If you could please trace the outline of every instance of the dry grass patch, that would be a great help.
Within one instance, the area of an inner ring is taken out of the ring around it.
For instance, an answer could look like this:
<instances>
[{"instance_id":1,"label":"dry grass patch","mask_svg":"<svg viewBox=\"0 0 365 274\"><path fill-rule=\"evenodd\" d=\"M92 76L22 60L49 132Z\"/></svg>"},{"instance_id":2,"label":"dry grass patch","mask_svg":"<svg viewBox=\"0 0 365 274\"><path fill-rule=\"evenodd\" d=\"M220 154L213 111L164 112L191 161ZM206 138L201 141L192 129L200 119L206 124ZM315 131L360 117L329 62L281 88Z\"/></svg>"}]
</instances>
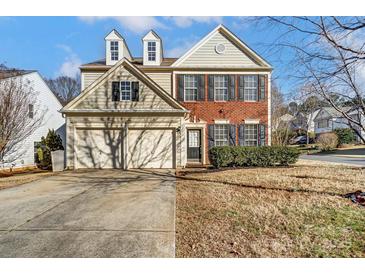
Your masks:
<instances>
[{"instance_id":1,"label":"dry grass patch","mask_svg":"<svg viewBox=\"0 0 365 274\"><path fill-rule=\"evenodd\" d=\"M53 173L49 171L42 171L38 170L40 171L33 171L33 173L13 174L15 175L10 176L7 174L3 176L0 176L0 190L3 189L31 182L44 177L51 176Z\"/></svg>"},{"instance_id":2,"label":"dry grass patch","mask_svg":"<svg viewBox=\"0 0 365 274\"><path fill-rule=\"evenodd\" d=\"M177 257L365 257L365 209L340 196L359 189L365 189L365 169L344 167L297 166L289 168L263 168L230 170L218 172L187 174L185 179L177 180L177 221L176 225Z\"/></svg>"}]
</instances>

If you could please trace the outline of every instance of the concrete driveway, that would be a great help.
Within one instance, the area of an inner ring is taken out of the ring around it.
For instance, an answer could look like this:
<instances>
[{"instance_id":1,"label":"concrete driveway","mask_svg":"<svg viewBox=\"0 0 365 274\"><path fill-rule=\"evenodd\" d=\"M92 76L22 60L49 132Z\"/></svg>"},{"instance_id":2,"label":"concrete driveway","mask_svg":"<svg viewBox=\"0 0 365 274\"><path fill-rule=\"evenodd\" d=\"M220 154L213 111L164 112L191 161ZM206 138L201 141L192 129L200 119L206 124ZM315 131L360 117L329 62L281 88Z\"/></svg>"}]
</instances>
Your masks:
<instances>
[{"instance_id":1,"label":"concrete driveway","mask_svg":"<svg viewBox=\"0 0 365 274\"><path fill-rule=\"evenodd\" d=\"M0 191L0 257L175 257L175 179L172 171L149 170L122 171L118 170L90 170L86 171L65 172L27 184Z\"/></svg>"}]
</instances>

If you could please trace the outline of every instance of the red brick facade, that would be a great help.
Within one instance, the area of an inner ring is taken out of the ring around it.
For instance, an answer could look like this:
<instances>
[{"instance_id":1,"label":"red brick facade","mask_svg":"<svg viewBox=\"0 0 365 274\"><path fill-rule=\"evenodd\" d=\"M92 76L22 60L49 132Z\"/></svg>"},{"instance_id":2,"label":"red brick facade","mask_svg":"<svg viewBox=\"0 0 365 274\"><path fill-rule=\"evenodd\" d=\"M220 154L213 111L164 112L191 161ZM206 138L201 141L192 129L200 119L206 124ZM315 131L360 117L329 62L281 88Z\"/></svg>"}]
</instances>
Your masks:
<instances>
[{"instance_id":1,"label":"red brick facade","mask_svg":"<svg viewBox=\"0 0 365 274\"><path fill-rule=\"evenodd\" d=\"M205 101L187 102L179 102L190 111L190 118L192 122L195 118L198 123L201 120L206 121L208 125L210 124L214 124L214 120L219 119L225 119L229 120L229 123L238 125L243 124L245 119L259 119L261 124L266 124L266 143L268 143L268 81L266 76L265 87L265 100L254 102L247 102L237 99L234 101L218 102L212 101L208 101L208 75L205 75ZM206 135L205 146L206 158L208 162L208 130L206 126L205 131ZM238 96L238 76L236 76L236 99ZM178 79L175 80L176 85L175 92L178 93ZM236 130L236 136L238 136L238 127ZM238 140L236 138L236 144L238 144ZM177 94L174 95L178 98Z\"/></svg>"}]
</instances>

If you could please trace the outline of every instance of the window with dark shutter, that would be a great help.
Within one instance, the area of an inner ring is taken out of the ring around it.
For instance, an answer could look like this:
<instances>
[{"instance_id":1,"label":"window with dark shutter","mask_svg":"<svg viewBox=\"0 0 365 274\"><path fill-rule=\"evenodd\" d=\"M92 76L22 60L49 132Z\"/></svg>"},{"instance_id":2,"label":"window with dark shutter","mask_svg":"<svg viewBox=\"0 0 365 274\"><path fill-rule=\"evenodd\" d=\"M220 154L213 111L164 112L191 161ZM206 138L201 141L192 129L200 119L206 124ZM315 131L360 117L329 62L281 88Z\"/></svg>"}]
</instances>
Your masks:
<instances>
[{"instance_id":1,"label":"window with dark shutter","mask_svg":"<svg viewBox=\"0 0 365 274\"><path fill-rule=\"evenodd\" d=\"M236 144L236 125L232 124L230 125L229 126L229 145L231 146L235 146Z\"/></svg>"},{"instance_id":2,"label":"window with dark shutter","mask_svg":"<svg viewBox=\"0 0 365 274\"><path fill-rule=\"evenodd\" d=\"M184 75L177 75L177 85L178 83L177 92L177 97L179 101L184 101Z\"/></svg>"},{"instance_id":3,"label":"window with dark shutter","mask_svg":"<svg viewBox=\"0 0 365 274\"><path fill-rule=\"evenodd\" d=\"M120 82L112 82L112 101L120 101Z\"/></svg>"},{"instance_id":4,"label":"window with dark shutter","mask_svg":"<svg viewBox=\"0 0 365 274\"><path fill-rule=\"evenodd\" d=\"M240 146L244 146L245 144L244 134L245 132L245 126L246 125L242 124L240 126L239 124L238 136L239 144Z\"/></svg>"},{"instance_id":5,"label":"window with dark shutter","mask_svg":"<svg viewBox=\"0 0 365 274\"><path fill-rule=\"evenodd\" d=\"M30 119L33 119L34 117L34 105L33 104L29 104L29 111L28 115Z\"/></svg>"},{"instance_id":6,"label":"window with dark shutter","mask_svg":"<svg viewBox=\"0 0 365 274\"><path fill-rule=\"evenodd\" d=\"M228 100L231 100L232 101L236 99L235 90L236 92L235 85L235 75L229 75L228 78Z\"/></svg>"},{"instance_id":7,"label":"window with dark shutter","mask_svg":"<svg viewBox=\"0 0 365 274\"><path fill-rule=\"evenodd\" d=\"M198 100L200 101L204 101L205 99L205 75L198 75Z\"/></svg>"},{"instance_id":8,"label":"window with dark shutter","mask_svg":"<svg viewBox=\"0 0 365 274\"><path fill-rule=\"evenodd\" d=\"M132 82L132 101L139 101L139 82Z\"/></svg>"},{"instance_id":9,"label":"window with dark shutter","mask_svg":"<svg viewBox=\"0 0 365 274\"><path fill-rule=\"evenodd\" d=\"M210 101L214 101L214 75L209 75L208 78L208 100Z\"/></svg>"},{"instance_id":10,"label":"window with dark shutter","mask_svg":"<svg viewBox=\"0 0 365 274\"><path fill-rule=\"evenodd\" d=\"M259 144L260 146L264 146L266 143L266 126L262 124L260 124L259 127Z\"/></svg>"},{"instance_id":11,"label":"window with dark shutter","mask_svg":"<svg viewBox=\"0 0 365 274\"><path fill-rule=\"evenodd\" d=\"M215 140L214 135L214 125L208 125L208 147L209 149L213 147L214 147Z\"/></svg>"},{"instance_id":12,"label":"window with dark shutter","mask_svg":"<svg viewBox=\"0 0 365 274\"><path fill-rule=\"evenodd\" d=\"M266 75L260 75L259 78L259 100L265 100L266 88Z\"/></svg>"}]
</instances>

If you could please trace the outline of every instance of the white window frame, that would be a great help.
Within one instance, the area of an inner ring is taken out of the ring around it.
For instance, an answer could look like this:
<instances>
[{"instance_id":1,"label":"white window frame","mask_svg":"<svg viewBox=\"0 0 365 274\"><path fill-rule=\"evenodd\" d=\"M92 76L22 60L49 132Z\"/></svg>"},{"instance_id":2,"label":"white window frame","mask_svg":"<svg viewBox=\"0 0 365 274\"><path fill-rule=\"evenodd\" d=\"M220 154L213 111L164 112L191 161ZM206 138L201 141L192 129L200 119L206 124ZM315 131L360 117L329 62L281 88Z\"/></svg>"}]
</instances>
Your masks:
<instances>
[{"instance_id":1,"label":"white window frame","mask_svg":"<svg viewBox=\"0 0 365 274\"><path fill-rule=\"evenodd\" d=\"M257 75L243 75L244 79L243 96L243 101L250 102L257 102L258 100L258 86L259 80Z\"/></svg>"},{"instance_id":2,"label":"white window frame","mask_svg":"<svg viewBox=\"0 0 365 274\"><path fill-rule=\"evenodd\" d=\"M228 100L228 79L227 75L214 75L214 101L221 102L229 101ZM217 92L220 91L220 92L225 90L227 94L223 94L224 99L217 99ZM218 87L218 83L223 83L223 85ZM226 85L225 87L224 85L225 83ZM223 78L223 82L222 80Z\"/></svg>"},{"instance_id":3,"label":"white window frame","mask_svg":"<svg viewBox=\"0 0 365 274\"><path fill-rule=\"evenodd\" d=\"M259 129L259 125L257 124L245 124L244 131L244 146L258 146ZM249 131L251 132L246 132Z\"/></svg>"},{"instance_id":4,"label":"white window frame","mask_svg":"<svg viewBox=\"0 0 365 274\"><path fill-rule=\"evenodd\" d=\"M196 102L198 98L198 79L197 75L184 75L184 101L189 102ZM188 88L188 90L193 91L195 91L195 99L193 100L190 98L189 100L186 96L186 92ZM193 86L189 86L187 89L187 83L190 82L188 83L193 83ZM189 80L189 81L186 80L189 79L190 79L193 78L193 81Z\"/></svg>"},{"instance_id":5,"label":"white window frame","mask_svg":"<svg viewBox=\"0 0 365 274\"><path fill-rule=\"evenodd\" d=\"M154 62L155 60L156 62L157 56L157 42L155 41L147 41L147 55L148 61ZM154 45L154 46L152 45L153 43Z\"/></svg>"},{"instance_id":6,"label":"white window frame","mask_svg":"<svg viewBox=\"0 0 365 274\"><path fill-rule=\"evenodd\" d=\"M329 126L329 119L320 119L322 120L318 120L317 124L317 128L321 129L324 128L328 128ZM323 126L323 124L321 123L325 123L326 125L327 126Z\"/></svg>"},{"instance_id":7,"label":"white window frame","mask_svg":"<svg viewBox=\"0 0 365 274\"><path fill-rule=\"evenodd\" d=\"M229 126L226 124L215 124L214 127L214 146L229 146ZM223 135L226 134L226 137Z\"/></svg>"},{"instance_id":8,"label":"white window frame","mask_svg":"<svg viewBox=\"0 0 365 274\"><path fill-rule=\"evenodd\" d=\"M120 93L120 101L132 101L132 82L130 81L120 81L120 89L119 87ZM129 91L128 89L122 90L122 83L129 83ZM129 99L123 99L123 91L126 94L130 93L129 94Z\"/></svg>"},{"instance_id":9,"label":"white window frame","mask_svg":"<svg viewBox=\"0 0 365 274\"><path fill-rule=\"evenodd\" d=\"M119 57L119 41L112 41L110 42L110 46L111 60L114 61L118 61Z\"/></svg>"}]
</instances>

